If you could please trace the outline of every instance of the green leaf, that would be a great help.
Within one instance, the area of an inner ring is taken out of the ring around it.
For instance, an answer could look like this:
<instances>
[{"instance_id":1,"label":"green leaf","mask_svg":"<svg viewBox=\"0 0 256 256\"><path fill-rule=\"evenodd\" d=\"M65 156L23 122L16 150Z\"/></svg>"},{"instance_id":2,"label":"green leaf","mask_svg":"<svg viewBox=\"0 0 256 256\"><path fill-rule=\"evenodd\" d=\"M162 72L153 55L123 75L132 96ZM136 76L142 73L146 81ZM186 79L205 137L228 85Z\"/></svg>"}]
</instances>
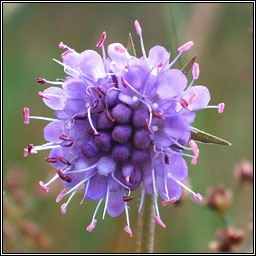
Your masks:
<instances>
[{"instance_id":1,"label":"green leaf","mask_svg":"<svg viewBox=\"0 0 256 256\"><path fill-rule=\"evenodd\" d=\"M187 74L190 70L191 70L194 63L197 57L196 55L192 58L191 58L181 70L186 76Z\"/></svg>"},{"instance_id":2,"label":"green leaf","mask_svg":"<svg viewBox=\"0 0 256 256\"><path fill-rule=\"evenodd\" d=\"M127 50L129 54L135 57L136 57L136 52L133 41L131 33L129 33L128 41Z\"/></svg>"},{"instance_id":3,"label":"green leaf","mask_svg":"<svg viewBox=\"0 0 256 256\"><path fill-rule=\"evenodd\" d=\"M191 127L192 128L191 135L191 139L192 139L199 142L209 144L217 144L222 145L231 146L231 143L223 139L219 138L215 136L199 130L195 128Z\"/></svg>"}]
</instances>

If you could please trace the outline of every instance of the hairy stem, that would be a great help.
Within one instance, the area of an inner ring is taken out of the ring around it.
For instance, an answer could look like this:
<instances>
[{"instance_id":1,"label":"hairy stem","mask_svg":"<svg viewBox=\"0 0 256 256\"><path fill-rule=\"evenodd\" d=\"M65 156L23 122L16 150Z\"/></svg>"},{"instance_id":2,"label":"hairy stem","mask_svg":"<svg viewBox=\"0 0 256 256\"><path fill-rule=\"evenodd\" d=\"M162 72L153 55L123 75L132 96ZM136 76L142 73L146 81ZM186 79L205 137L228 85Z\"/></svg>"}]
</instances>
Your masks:
<instances>
[{"instance_id":1,"label":"hairy stem","mask_svg":"<svg viewBox=\"0 0 256 256\"><path fill-rule=\"evenodd\" d=\"M154 205L153 198L152 196L145 195L144 202L142 210L139 214L138 223L138 233L137 231L138 236L136 246L136 252L139 253L153 253L154 249L154 243L155 227L155 223L153 219L155 215L155 209Z\"/></svg>"}]
</instances>

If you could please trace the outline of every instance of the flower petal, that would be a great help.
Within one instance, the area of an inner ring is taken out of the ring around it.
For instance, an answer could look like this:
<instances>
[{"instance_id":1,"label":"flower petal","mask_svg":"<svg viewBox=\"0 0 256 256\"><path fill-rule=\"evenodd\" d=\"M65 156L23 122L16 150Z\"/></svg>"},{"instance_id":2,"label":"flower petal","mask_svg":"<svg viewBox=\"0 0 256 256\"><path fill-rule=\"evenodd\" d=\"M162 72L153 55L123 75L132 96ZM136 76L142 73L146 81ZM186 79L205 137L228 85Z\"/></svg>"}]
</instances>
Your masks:
<instances>
[{"instance_id":1,"label":"flower petal","mask_svg":"<svg viewBox=\"0 0 256 256\"><path fill-rule=\"evenodd\" d=\"M95 175L94 177L90 179L90 182L87 195L87 198L91 200L98 200L102 198L106 195L107 189L108 178L102 175Z\"/></svg>"},{"instance_id":2,"label":"flower petal","mask_svg":"<svg viewBox=\"0 0 256 256\"><path fill-rule=\"evenodd\" d=\"M44 136L45 140L49 141L50 142L61 142L63 141L59 138L64 132L64 123L61 121L53 121L55 122L51 122L45 126L44 131Z\"/></svg>"},{"instance_id":3,"label":"flower petal","mask_svg":"<svg viewBox=\"0 0 256 256\"><path fill-rule=\"evenodd\" d=\"M124 189L120 187L117 191L111 192L110 190L109 194L109 198L107 206L107 210L108 214L112 217L116 217L120 215L123 211L125 207L125 204L123 200L123 196L125 195L125 191Z\"/></svg>"},{"instance_id":4,"label":"flower petal","mask_svg":"<svg viewBox=\"0 0 256 256\"><path fill-rule=\"evenodd\" d=\"M49 107L55 110L62 110L64 107L67 96L66 92L63 89L55 87L51 87L49 88L45 89L43 93L48 96L49 96L49 99L43 98L44 103Z\"/></svg>"}]
</instances>

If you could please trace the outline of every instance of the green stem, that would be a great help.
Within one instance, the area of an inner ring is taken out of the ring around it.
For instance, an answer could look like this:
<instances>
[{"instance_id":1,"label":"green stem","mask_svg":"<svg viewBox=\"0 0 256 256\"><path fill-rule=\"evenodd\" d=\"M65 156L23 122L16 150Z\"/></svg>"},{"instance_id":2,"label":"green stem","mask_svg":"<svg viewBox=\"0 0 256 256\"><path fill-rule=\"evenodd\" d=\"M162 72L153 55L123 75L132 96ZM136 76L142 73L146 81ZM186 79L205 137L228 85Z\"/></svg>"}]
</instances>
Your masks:
<instances>
[{"instance_id":1,"label":"green stem","mask_svg":"<svg viewBox=\"0 0 256 256\"><path fill-rule=\"evenodd\" d=\"M139 253L153 253L154 251L154 244L155 224L153 218L155 215L155 209L154 205L153 198L152 196L145 195L142 211L139 213L138 224L138 235L136 247L136 252Z\"/></svg>"}]
</instances>

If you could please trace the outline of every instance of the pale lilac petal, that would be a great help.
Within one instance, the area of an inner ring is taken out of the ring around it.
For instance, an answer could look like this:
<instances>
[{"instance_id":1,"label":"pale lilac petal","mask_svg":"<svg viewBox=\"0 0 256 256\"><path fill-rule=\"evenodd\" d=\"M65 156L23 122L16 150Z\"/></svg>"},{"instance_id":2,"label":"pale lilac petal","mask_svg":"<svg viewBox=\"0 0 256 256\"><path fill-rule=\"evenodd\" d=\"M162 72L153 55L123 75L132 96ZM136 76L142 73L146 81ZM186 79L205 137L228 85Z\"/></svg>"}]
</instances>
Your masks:
<instances>
[{"instance_id":1,"label":"pale lilac petal","mask_svg":"<svg viewBox=\"0 0 256 256\"><path fill-rule=\"evenodd\" d=\"M113 43L108 46L108 55L110 56L111 60L115 62L117 64L116 66L121 69L125 67L130 59L131 59L131 57L127 50L122 44L118 43Z\"/></svg>"},{"instance_id":2,"label":"pale lilac petal","mask_svg":"<svg viewBox=\"0 0 256 256\"><path fill-rule=\"evenodd\" d=\"M64 69L66 73L74 77L78 77L79 73L77 72L72 71L75 70L79 71L78 70L79 62L79 54L75 52L71 53L69 53L64 56L63 58L63 62L66 66L71 68L72 69L64 68Z\"/></svg>"},{"instance_id":3,"label":"pale lilac petal","mask_svg":"<svg viewBox=\"0 0 256 256\"><path fill-rule=\"evenodd\" d=\"M164 47L157 45L150 49L148 56L148 60L151 68L152 67L159 65L160 63L165 64L170 58L170 54Z\"/></svg>"},{"instance_id":4,"label":"pale lilac petal","mask_svg":"<svg viewBox=\"0 0 256 256\"><path fill-rule=\"evenodd\" d=\"M66 92L60 88L54 87L50 87L50 88L45 89L43 93L49 97L49 99L43 98L44 103L49 107L55 110L62 110L64 107L67 96L68 96Z\"/></svg>"},{"instance_id":5,"label":"pale lilac petal","mask_svg":"<svg viewBox=\"0 0 256 256\"><path fill-rule=\"evenodd\" d=\"M106 76L106 75L103 61L101 57L96 51L90 50L86 50L80 54L79 61L79 67L82 73L83 74L89 77L95 81L95 82L99 81L97 80Z\"/></svg>"},{"instance_id":6,"label":"pale lilac petal","mask_svg":"<svg viewBox=\"0 0 256 256\"><path fill-rule=\"evenodd\" d=\"M182 156L177 155L173 154L170 154L168 155L170 164L166 166L168 166L168 176L176 180L183 180L187 178L188 170L188 168L186 162L182 157Z\"/></svg>"},{"instance_id":7,"label":"pale lilac petal","mask_svg":"<svg viewBox=\"0 0 256 256\"><path fill-rule=\"evenodd\" d=\"M186 92L183 98L188 102L192 94L195 92L197 93L197 97L194 100L189 106L192 110L194 109L198 109L205 108L208 104L210 100L210 94L208 89L204 86L191 86Z\"/></svg>"},{"instance_id":8,"label":"pale lilac petal","mask_svg":"<svg viewBox=\"0 0 256 256\"><path fill-rule=\"evenodd\" d=\"M73 78L68 80L64 83L63 84L63 88L67 94L68 94L70 98L74 98L78 99L84 97L88 97L88 93L87 95L86 90L87 87L84 81L78 78Z\"/></svg>"},{"instance_id":9,"label":"pale lilac petal","mask_svg":"<svg viewBox=\"0 0 256 256\"><path fill-rule=\"evenodd\" d=\"M44 131L44 136L45 140L49 141L50 142L61 142L63 141L59 138L64 132L64 123L61 121L53 121L55 122L51 122L45 126Z\"/></svg>"}]
</instances>

